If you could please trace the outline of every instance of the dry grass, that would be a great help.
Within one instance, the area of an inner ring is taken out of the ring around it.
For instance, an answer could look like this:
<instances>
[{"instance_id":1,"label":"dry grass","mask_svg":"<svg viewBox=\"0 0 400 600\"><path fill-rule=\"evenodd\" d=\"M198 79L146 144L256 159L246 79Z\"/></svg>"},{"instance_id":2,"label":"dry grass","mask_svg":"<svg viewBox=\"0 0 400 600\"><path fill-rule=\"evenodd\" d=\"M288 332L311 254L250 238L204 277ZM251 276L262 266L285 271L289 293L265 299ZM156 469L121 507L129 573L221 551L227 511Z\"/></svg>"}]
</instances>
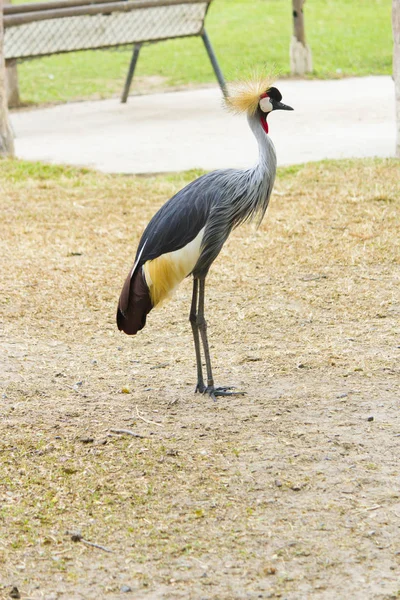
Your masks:
<instances>
[{"instance_id":1,"label":"dry grass","mask_svg":"<svg viewBox=\"0 0 400 600\"><path fill-rule=\"evenodd\" d=\"M216 380L247 389L247 397L213 402L193 394L195 370L188 316L191 282L185 282L173 302L150 314L147 327L133 340L117 332L114 321L117 298L144 226L159 205L196 174L146 178L107 176L92 172L6 161L0 162L2 286L2 365L0 465L0 594L7 598L12 585L17 585L23 598L195 598L221 599L270 597L301 598L397 598L399 592L398 495L398 439L400 243L398 229L400 205L399 163L393 160L309 164L280 171L271 205L259 231L247 225L234 232L209 275L207 308ZM85 539L106 546L113 554L73 541L66 531L79 530ZM133 430L144 438L110 433L112 428ZM125 584L133 590L131 595L122 591Z\"/></svg>"}]
</instances>

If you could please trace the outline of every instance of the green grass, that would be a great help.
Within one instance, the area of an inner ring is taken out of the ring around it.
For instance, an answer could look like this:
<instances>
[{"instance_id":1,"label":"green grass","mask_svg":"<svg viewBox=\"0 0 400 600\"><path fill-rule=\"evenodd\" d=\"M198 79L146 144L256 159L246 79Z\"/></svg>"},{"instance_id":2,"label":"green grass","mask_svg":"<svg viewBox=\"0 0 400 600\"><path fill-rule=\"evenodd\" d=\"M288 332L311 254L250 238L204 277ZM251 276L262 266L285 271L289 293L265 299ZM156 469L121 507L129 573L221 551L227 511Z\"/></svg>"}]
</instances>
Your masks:
<instances>
[{"instance_id":1,"label":"green grass","mask_svg":"<svg viewBox=\"0 0 400 600\"><path fill-rule=\"evenodd\" d=\"M307 38L313 52L314 70L312 77L325 78L391 73L392 63L391 0L310 0L305 5ZM226 79L240 77L254 67L275 65L284 76L289 74L289 49L292 27L290 0L215 0L211 7L206 21L207 29ZM22 100L27 103L41 103L67 101L76 99L106 97L120 94L130 59L130 50L118 51L91 51L50 57L21 64L19 68ZM144 47L139 60L136 76L145 80L136 90L148 89L147 77L162 78L156 88L215 82L214 75L200 38L192 38L164 42ZM132 91L136 91L134 81Z\"/></svg>"}]
</instances>

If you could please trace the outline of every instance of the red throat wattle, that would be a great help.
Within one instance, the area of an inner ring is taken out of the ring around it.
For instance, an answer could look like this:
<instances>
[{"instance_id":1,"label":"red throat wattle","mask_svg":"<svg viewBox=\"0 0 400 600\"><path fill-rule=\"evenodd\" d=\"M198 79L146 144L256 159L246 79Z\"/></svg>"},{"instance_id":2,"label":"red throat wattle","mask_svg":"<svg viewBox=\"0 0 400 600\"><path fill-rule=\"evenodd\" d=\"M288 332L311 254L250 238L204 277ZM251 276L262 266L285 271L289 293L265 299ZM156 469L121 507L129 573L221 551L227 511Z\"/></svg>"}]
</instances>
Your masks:
<instances>
[{"instance_id":1,"label":"red throat wattle","mask_svg":"<svg viewBox=\"0 0 400 600\"><path fill-rule=\"evenodd\" d=\"M269 132L269 130L267 120L267 114L262 114L260 121L261 121L261 124L266 134L270 133Z\"/></svg>"},{"instance_id":2,"label":"red throat wattle","mask_svg":"<svg viewBox=\"0 0 400 600\"><path fill-rule=\"evenodd\" d=\"M269 130L267 120L268 113L262 113L260 121L261 121L261 124L266 134L270 133L269 132ZM264 98L268 97L268 93L266 92L260 96L260 100Z\"/></svg>"}]
</instances>

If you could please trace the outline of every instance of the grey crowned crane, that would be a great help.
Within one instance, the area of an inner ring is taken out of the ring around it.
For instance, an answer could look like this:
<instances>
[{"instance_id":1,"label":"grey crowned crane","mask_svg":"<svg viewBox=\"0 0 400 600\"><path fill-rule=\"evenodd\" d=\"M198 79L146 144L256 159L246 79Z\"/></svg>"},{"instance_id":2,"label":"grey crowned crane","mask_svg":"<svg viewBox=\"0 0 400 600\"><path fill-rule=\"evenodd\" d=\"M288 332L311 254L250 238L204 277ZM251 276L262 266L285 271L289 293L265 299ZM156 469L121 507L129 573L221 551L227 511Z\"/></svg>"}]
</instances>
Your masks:
<instances>
[{"instance_id":1,"label":"grey crowned crane","mask_svg":"<svg viewBox=\"0 0 400 600\"><path fill-rule=\"evenodd\" d=\"M260 223L267 209L276 174L276 156L274 146L268 134L267 116L275 110L294 110L282 102L282 96L276 87L271 87L271 78L259 78L236 85L227 101L228 107L236 113L245 112L250 126L257 140L259 148L259 162L255 167L245 170L227 169L219 170L203 175L186 186L163 205L150 221L141 237L134 265L125 282L120 296L117 314L117 327L129 335L134 335L145 326L147 314L171 294L178 285L189 275L193 275L193 289L190 313L190 321L193 334L197 367L197 392L213 397L237 394L230 387L215 387L213 377L207 335L207 327L204 314L205 282L209 270L232 230L243 222L254 219ZM207 384L204 383L201 351L202 344L206 368Z\"/></svg>"}]
</instances>

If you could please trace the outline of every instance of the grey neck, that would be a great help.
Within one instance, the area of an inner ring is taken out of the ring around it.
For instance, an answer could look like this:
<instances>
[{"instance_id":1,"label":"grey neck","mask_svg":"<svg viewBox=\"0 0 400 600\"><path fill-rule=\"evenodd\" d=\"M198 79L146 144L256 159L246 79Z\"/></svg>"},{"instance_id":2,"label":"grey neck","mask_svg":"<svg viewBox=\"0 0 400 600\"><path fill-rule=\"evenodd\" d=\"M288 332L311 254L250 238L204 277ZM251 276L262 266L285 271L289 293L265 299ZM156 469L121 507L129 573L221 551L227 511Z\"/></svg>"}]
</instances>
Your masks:
<instances>
[{"instance_id":1,"label":"grey neck","mask_svg":"<svg viewBox=\"0 0 400 600\"><path fill-rule=\"evenodd\" d=\"M260 224L267 208L275 179L277 163L275 149L270 137L265 132L261 124L259 113L253 116L248 116L249 125L253 132L257 140L259 148L259 161L257 165L243 173L245 178L247 189L251 190L247 195L246 207L242 208L246 219L255 217Z\"/></svg>"},{"instance_id":2,"label":"grey neck","mask_svg":"<svg viewBox=\"0 0 400 600\"><path fill-rule=\"evenodd\" d=\"M276 154L274 145L269 135L265 133L260 121L258 113L252 116L248 116L249 125L258 142L259 152L259 162L256 168L263 170L261 171L267 170L269 174L271 171L276 169Z\"/></svg>"}]
</instances>

